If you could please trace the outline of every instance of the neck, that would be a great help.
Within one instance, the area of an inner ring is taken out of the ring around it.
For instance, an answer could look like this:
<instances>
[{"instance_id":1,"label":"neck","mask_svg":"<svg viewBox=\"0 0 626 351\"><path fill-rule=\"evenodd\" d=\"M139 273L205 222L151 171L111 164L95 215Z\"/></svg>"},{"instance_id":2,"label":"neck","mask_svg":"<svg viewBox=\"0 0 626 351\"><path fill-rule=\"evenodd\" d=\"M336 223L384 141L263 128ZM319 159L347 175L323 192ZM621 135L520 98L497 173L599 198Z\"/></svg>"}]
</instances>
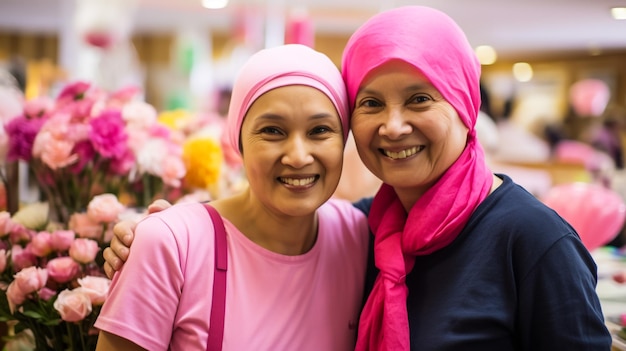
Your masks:
<instances>
[{"instance_id":1,"label":"neck","mask_svg":"<svg viewBox=\"0 0 626 351\"><path fill-rule=\"evenodd\" d=\"M247 190L238 195L218 201L224 210L223 215L246 237L258 245L266 249L279 254L292 256L304 254L312 248L317 238L317 214L313 213L309 215L296 217L277 213L272 211L258 202Z\"/></svg>"}]
</instances>

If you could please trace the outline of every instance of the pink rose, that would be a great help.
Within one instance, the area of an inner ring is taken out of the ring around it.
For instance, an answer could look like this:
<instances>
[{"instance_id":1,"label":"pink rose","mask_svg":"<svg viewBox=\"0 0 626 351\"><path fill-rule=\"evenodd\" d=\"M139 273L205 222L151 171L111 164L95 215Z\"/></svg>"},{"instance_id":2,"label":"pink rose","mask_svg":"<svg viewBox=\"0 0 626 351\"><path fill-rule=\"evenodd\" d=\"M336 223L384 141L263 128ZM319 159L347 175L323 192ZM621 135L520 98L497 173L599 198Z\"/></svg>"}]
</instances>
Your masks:
<instances>
[{"instance_id":1,"label":"pink rose","mask_svg":"<svg viewBox=\"0 0 626 351\"><path fill-rule=\"evenodd\" d=\"M104 302L108 293L111 282L108 278L92 276L87 276L78 280L78 282L81 287L77 289L82 289L90 298L92 305L102 305Z\"/></svg>"},{"instance_id":2,"label":"pink rose","mask_svg":"<svg viewBox=\"0 0 626 351\"><path fill-rule=\"evenodd\" d=\"M68 226L72 230L81 238L88 238L98 240L102 237L102 232L103 230L102 225L93 220L89 217L87 213L75 213L71 215Z\"/></svg>"},{"instance_id":3,"label":"pink rose","mask_svg":"<svg viewBox=\"0 0 626 351\"><path fill-rule=\"evenodd\" d=\"M47 281L48 275L47 270L32 266L23 269L15 275L15 279L13 283L17 284L21 292L27 295L39 290L44 287Z\"/></svg>"},{"instance_id":4,"label":"pink rose","mask_svg":"<svg viewBox=\"0 0 626 351\"><path fill-rule=\"evenodd\" d=\"M100 249L98 244L99 243L93 240L84 238L75 239L69 250L69 254L71 258L80 263L86 264L95 260L95 258Z\"/></svg>"},{"instance_id":5,"label":"pink rose","mask_svg":"<svg viewBox=\"0 0 626 351\"><path fill-rule=\"evenodd\" d=\"M95 196L88 205L87 209L87 213L92 220L99 222L107 223L116 221L119 214L125 209L124 205L119 202L117 196L108 193Z\"/></svg>"},{"instance_id":6,"label":"pink rose","mask_svg":"<svg viewBox=\"0 0 626 351\"><path fill-rule=\"evenodd\" d=\"M50 278L59 283L65 283L71 281L79 273L80 269L79 264L70 257L61 257L50 260L47 265L48 274Z\"/></svg>"},{"instance_id":7,"label":"pink rose","mask_svg":"<svg viewBox=\"0 0 626 351\"><path fill-rule=\"evenodd\" d=\"M44 257L50 254L53 250L50 244L51 238L51 233L43 231L36 234L33 238L30 244L30 247L33 254L39 257Z\"/></svg>"},{"instance_id":8,"label":"pink rose","mask_svg":"<svg viewBox=\"0 0 626 351\"><path fill-rule=\"evenodd\" d=\"M26 294L22 292L15 281L8 285L6 293L7 299L11 313L15 312L17 306L21 305L26 299Z\"/></svg>"},{"instance_id":9,"label":"pink rose","mask_svg":"<svg viewBox=\"0 0 626 351\"><path fill-rule=\"evenodd\" d=\"M50 246L56 251L60 252L67 251L70 247L76 236L74 232L70 230L58 230L51 233Z\"/></svg>"},{"instance_id":10,"label":"pink rose","mask_svg":"<svg viewBox=\"0 0 626 351\"><path fill-rule=\"evenodd\" d=\"M64 321L73 322L77 322L82 320L93 311L89 296L79 289L69 290L67 289L60 292L58 297L52 306L57 310Z\"/></svg>"},{"instance_id":11,"label":"pink rose","mask_svg":"<svg viewBox=\"0 0 626 351\"><path fill-rule=\"evenodd\" d=\"M16 273L27 267L34 266L37 262L37 258L31 251L29 247L25 249L18 245L14 245L11 249L11 259L13 264L13 268Z\"/></svg>"}]
</instances>

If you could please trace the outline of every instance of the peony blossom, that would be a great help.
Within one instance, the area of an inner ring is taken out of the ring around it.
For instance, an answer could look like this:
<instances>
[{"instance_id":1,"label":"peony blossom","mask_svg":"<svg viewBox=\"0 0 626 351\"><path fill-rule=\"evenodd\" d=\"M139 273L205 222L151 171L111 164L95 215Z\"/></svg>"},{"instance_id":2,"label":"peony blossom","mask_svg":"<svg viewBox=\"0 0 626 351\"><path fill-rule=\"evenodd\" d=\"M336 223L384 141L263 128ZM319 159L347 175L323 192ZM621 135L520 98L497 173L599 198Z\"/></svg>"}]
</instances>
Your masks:
<instances>
[{"instance_id":1,"label":"peony blossom","mask_svg":"<svg viewBox=\"0 0 626 351\"><path fill-rule=\"evenodd\" d=\"M79 239L74 240L69 250L69 254L71 258L80 263L86 264L94 261L96 256L100 249L98 242L90 239L79 238Z\"/></svg>"},{"instance_id":2,"label":"peony blossom","mask_svg":"<svg viewBox=\"0 0 626 351\"><path fill-rule=\"evenodd\" d=\"M67 289L60 292L53 306L59 313L64 321L71 322L77 322L82 320L91 313L92 307L90 299L88 295L79 289L69 290Z\"/></svg>"},{"instance_id":3,"label":"peony blossom","mask_svg":"<svg viewBox=\"0 0 626 351\"><path fill-rule=\"evenodd\" d=\"M49 261L46 267L47 268L49 277L53 280L59 283L66 283L70 281L76 277L80 271L80 265L70 257L61 257L55 258Z\"/></svg>"},{"instance_id":4,"label":"peony blossom","mask_svg":"<svg viewBox=\"0 0 626 351\"><path fill-rule=\"evenodd\" d=\"M83 292L87 294L90 298L92 305L98 306L103 304L105 300L109 290L112 281L104 277L87 276L83 278L77 280Z\"/></svg>"},{"instance_id":5,"label":"peony blossom","mask_svg":"<svg viewBox=\"0 0 626 351\"><path fill-rule=\"evenodd\" d=\"M94 221L107 223L116 221L120 213L124 211L125 206L119 202L117 196L109 193L97 195L88 203L87 212L88 216Z\"/></svg>"}]
</instances>

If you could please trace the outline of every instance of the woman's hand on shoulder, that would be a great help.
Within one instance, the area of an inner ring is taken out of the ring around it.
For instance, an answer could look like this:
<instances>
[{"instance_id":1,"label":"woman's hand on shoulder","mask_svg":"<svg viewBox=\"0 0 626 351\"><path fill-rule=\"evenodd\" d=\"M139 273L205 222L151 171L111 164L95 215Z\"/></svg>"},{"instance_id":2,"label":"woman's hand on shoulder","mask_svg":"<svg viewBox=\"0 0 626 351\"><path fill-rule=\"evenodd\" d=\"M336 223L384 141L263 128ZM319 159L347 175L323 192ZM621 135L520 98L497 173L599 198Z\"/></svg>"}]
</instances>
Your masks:
<instances>
[{"instance_id":1,"label":"woman's hand on shoulder","mask_svg":"<svg viewBox=\"0 0 626 351\"><path fill-rule=\"evenodd\" d=\"M103 254L104 260L105 258L104 268L106 275L111 279L116 271L120 270L128 257L134 236L134 231L136 226L136 222L131 220L125 220L116 224L113 229L114 235L109 246L104 250ZM148 206L148 212L152 213L158 212L173 206L165 200L160 199L155 201Z\"/></svg>"}]
</instances>

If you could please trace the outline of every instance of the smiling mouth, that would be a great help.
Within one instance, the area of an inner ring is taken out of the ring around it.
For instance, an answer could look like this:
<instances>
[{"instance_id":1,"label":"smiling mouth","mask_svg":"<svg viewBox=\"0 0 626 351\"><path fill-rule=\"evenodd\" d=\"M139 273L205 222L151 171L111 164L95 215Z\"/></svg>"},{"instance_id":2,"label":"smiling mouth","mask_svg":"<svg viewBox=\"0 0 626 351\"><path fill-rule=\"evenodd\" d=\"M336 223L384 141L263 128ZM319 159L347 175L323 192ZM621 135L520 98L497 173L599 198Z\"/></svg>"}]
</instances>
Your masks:
<instances>
[{"instance_id":1,"label":"smiling mouth","mask_svg":"<svg viewBox=\"0 0 626 351\"><path fill-rule=\"evenodd\" d=\"M423 146L416 146L403 150L399 152L395 152L382 149L380 149L383 154L388 157L392 159L404 159L413 155L421 151L426 147L422 145Z\"/></svg>"},{"instance_id":2,"label":"smiling mouth","mask_svg":"<svg viewBox=\"0 0 626 351\"><path fill-rule=\"evenodd\" d=\"M294 178L278 177L279 181L285 184L293 186L306 186L311 184L315 182L319 177L320 176L311 176L313 177L301 178Z\"/></svg>"}]
</instances>

